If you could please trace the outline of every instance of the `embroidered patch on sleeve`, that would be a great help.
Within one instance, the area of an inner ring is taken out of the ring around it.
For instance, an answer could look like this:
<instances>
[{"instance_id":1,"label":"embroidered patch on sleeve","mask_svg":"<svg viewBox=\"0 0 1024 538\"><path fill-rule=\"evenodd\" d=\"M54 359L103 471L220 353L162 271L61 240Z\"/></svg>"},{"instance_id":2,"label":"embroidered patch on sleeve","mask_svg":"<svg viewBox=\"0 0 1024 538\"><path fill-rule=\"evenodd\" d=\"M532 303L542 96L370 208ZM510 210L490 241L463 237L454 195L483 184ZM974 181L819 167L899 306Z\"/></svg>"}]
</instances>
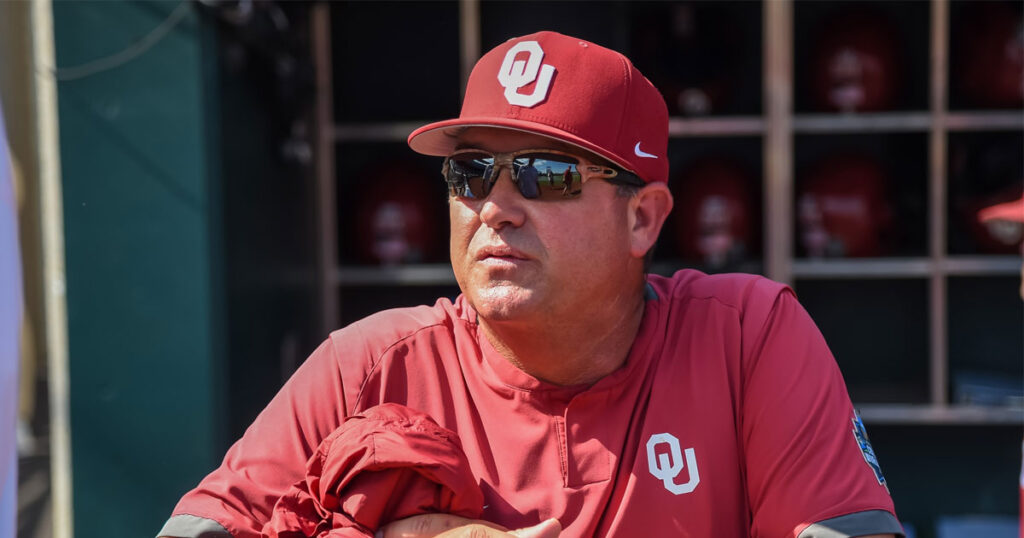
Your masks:
<instances>
[{"instance_id":1,"label":"embroidered patch on sleeve","mask_svg":"<svg viewBox=\"0 0 1024 538\"><path fill-rule=\"evenodd\" d=\"M889 490L887 484L882 472L878 459L870 442L863 421L859 415L855 410L854 417L851 421L853 425L852 431L859 448L866 462L873 472L879 484L886 488L887 493Z\"/></svg>"}]
</instances>

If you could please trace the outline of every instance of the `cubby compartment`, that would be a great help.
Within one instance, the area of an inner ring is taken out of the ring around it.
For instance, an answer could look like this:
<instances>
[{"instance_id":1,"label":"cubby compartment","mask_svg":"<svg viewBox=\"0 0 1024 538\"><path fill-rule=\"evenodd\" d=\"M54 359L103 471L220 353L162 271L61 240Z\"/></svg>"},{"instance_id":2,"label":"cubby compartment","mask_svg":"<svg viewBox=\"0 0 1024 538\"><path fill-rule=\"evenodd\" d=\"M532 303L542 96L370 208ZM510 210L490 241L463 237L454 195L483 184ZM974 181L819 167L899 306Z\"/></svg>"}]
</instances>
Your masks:
<instances>
[{"instance_id":1,"label":"cubby compartment","mask_svg":"<svg viewBox=\"0 0 1024 538\"><path fill-rule=\"evenodd\" d=\"M554 31L587 40L599 45L619 51L629 51L628 23L629 19L629 7L626 1L591 2L585 6L575 1L557 0L553 1L535 0L500 0L479 2L480 16L479 26L482 52L488 51L511 38L546 30Z\"/></svg>"},{"instance_id":2,"label":"cubby compartment","mask_svg":"<svg viewBox=\"0 0 1024 538\"><path fill-rule=\"evenodd\" d=\"M655 257L657 272L670 273L681 266L694 267L710 273L735 271L762 272L762 142L759 137L716 138L679 138L670 140L669 148L671 177L669 185L675 196L675 205L660 238Z\"/></svg>"},{"instance_id":3,"label":"cubby compartment","mask_svg":"<svg viewBox=\"0 0 1024 538\"><path fill-rule=\"evenodd\" d=\"M927 138L917 133L866 134L799 135L795 142L794 236L795 251L799 258L830 259L898 257L927 255Z\"/></svg>"},{"instance_id":4,"label":"cubby compartment","mask_svg":"<svg viewBox=\"0 0 1024 538\"><path fill-rule=\"evenodd\" d=\"M1019 499L1018 489L1022 430L1020 424L984 427L973 425L921 426L868 424L868 431L901 521L912 525L918 538L945 538L936 532L941 519L951 516L986 515L1017 515Z\"/></svg>"},{"instance_id":5,"label":"cubby compartment","mask_svg":"<svg viewBox=\"0 0 1024 538\"><path fill-rule=\"evenodd\" d=\"M927 319L920 314L929 308L927 281L918 279L852 280L798 280L795 290L800 300L818 326L830 347L843 374L852 400L857 404L878 403L926 403L928 399L929 352Z\"/></svg>"},{"instance_id":6,"label":"cubby compartment","mask_svg":"<svg viewBox=\"0 0 1024 538\"><path fill-rule=\"evenodd\" d=\"M929 105L928 93L929 39L929 6L928 2L849 1L845 2L793 2L795 110L799 113L877 113L913 110L926 110Z\"/></svg>"},{"instance_id":7,"label":"cubby compartment","mask_svg":"<svg viewBox=\"0 0 1024 538\"><path fill-rule=\"evenodd\" d=\"M965 1L960 0L950 2L949 98L949 109L965 110L1020 109L1024 104L1024 24L1024 10L1020 1Z\"/></svg>"},{"instance_id":8,"label":"cubby compartment","mask_svg":"<svg viewBox=\"0 0 1024 538\"><path fill-rule=\"evenodd\" d=\"M760 88L762 77L761 43L762 37L762 5L758 2L644 2L629 2L629 54L637 67L661 90L671 116L690 117L760 114L763 100Z\"/></svg>"},{"instance_id":9,"label":"cubby compartment","mask_svg":"<svg viewBox=\"0 0 1024 538\"><path fill-rule=\"evenodd\" d=\"M446 263L448 259L447 248L448 223L446 190L441 174L442 158L425 156L412 152L404 142L353 142L339 145L337 156L338 249L341 265L396 266L429 263Z\"/></svg>"},{"instance_id":10,"label":"cubby compartment","mask_svg":"<svg viewBox=\"0 0 1024 538\"><path fill-rule=\"evenodd\" d=\"M948 279L949 347L949 398L952 403L960 405L978 405L1024 409L1024 303L1021 296L1021 279L1015 276L999 277L956 277Z\"/></svg>"},{"instance_id":11,"label":"cubby compartment","mask_svg":"<svg viewBox=\"0 0 1024 538\"><path fill-rule=\"evenodd\" d=\"M948 250L951 255L1018 255L1024 235L1024 224L1004 222L983 223L979 219L979 211L992 205L1020 199L1024 191L1024 133L1019 131L991 132L957 132L949 134L948 161Z\"/></svg>"},{"instance_id":12,"label":"cubby compartment","mask_svg":"<svg viewBox=\"0 0 1024 538\"><path fill-rule=\"evenodd\" d=\"M459 9L456 2L432 1L394 3L389 2L345 1L331 3L331 48L334 119L342 123L375 123L399 120L433 120L457 116L460 109L460 74L458 60L460 53Z\"/></svg>"}]
</instances>

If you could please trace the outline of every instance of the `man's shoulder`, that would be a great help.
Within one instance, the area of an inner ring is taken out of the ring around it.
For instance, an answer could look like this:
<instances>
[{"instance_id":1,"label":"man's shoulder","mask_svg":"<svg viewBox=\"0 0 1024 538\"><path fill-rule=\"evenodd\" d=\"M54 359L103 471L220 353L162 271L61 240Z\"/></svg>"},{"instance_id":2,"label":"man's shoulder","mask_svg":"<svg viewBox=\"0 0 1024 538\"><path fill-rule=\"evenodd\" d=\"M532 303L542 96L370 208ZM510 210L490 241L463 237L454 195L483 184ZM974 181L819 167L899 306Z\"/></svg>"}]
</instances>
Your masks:
<instances>
[{"instance_id":1,"label":"man's shoulder","mask_svg":"<svg viewBox=\"0 0 1024 538\"><path fill-rule=\"evenodd\" d=\"M362 345L385 348L404 340L414 337L425 330L434 329L455 329L456 325L469 321L468 313L463 300L460 296L454 302L446 298L440 298L432 305L423 305L383 310L361 319L331 333L330 338L335 347L342 349L349 348L358 341Z\"/></svg>"},{"instance_id":2,"label":"man's shoulder","mask_svg":"<svg viewBox=\"0 0 1024 538\"><path fill-rule=\"evenodd\" d=\"M754 305L774 303L779 294L790 288L784 284L776 282L759 275L740 273L726 273L709 275L699 271L690 269L683 269L670 276L648 275L648 281L658 297L673 301L685 301L693 299L713 299L720 303L740 310L744 310Z\"/></svg>"}]
</instances>

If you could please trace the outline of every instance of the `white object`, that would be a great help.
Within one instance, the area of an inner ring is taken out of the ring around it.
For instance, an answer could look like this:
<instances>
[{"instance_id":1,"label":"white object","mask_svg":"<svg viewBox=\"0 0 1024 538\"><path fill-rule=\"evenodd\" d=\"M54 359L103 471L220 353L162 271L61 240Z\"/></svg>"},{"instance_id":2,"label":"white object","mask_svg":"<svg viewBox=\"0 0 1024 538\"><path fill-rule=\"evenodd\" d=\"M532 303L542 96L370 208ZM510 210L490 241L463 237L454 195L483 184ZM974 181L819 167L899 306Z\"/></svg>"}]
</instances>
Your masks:
<instances>
[{"instance_id":1,"label":"white object","mask_svg":"<svg viewBox=\"0 0 1024 538\"><path fill-rule=\"evenodd\" d=\"M499 82L505 89L504 96L510 104L523 107L532 107L544 100L547 96L555 70L553 66L541 63L544 56L544 52L537 41L522 41L509 49L499 70L498 77ZM519 94L519 89L534 82L538 82L531 94ZM530 54L527 60L516 60L517 55L524 52Z\"/></svg>"},{"instance_id":2,"label":"white object","mask_svg":"<svg viewBox=\"0 0 1024 538\"><path fill-rule=\"evenodd\" d=\"M1019 523L1016 517L1009 516L987 515L964 515L962 516L946 516L938 518L936 525L936 538L1019 538Z\"/></svg>"},{"instance_id":3,"label":"white object","mask_svg":"<svg viewBox=\"0 0 1024 538\"><path fill-rule=\"evenodd\" d=\"M17 404L20 324L22 308L20 255L18 245L17 222L17 206L13 192L12 173L3 120L0 112L0 538L14 538L16 530L17 496Z\"/></svg>"}]
</instances>

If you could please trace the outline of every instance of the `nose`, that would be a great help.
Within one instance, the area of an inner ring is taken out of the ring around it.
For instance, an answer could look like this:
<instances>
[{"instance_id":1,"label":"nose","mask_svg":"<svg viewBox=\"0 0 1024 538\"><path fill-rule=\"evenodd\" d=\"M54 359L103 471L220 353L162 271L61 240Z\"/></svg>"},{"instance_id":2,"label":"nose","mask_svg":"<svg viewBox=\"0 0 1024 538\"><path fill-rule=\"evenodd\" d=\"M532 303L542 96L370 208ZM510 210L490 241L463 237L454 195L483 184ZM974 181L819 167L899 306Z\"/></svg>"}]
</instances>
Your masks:
<instances>
[{"instance_id":1,"label":"nose","mask_svg":"<svg viewBox=\"0 0 1024 538\"><path fill-rule=\"evenodd\" d=\"M517 186L513 183L510 170L506 167L501 170L498 178L480 209L479 214L480 220L489 227L495 229L500 229L506 226L519 227L525 222L525 211L524 203L527 201L518 190Z\"/></svg>"}]
</instances>

